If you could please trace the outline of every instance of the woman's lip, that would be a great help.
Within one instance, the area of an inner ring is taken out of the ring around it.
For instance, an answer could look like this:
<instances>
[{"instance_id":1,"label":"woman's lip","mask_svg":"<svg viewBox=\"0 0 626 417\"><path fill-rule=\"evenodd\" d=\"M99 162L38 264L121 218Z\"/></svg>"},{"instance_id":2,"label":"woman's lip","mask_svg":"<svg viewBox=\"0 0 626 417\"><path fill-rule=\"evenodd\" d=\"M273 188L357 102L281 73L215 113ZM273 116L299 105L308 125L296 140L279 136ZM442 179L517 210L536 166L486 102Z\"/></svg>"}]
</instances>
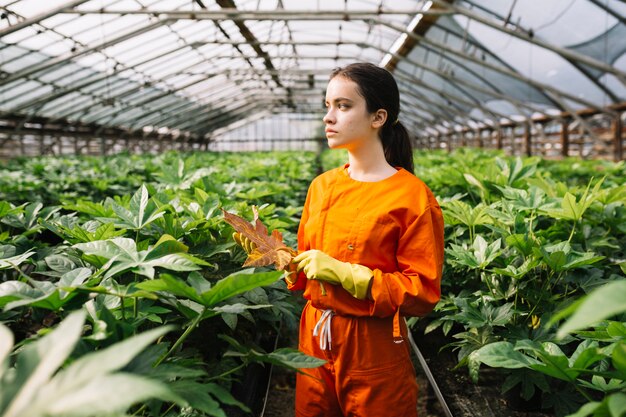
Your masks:
<instances>
[{"instance_id":1,"label":"woman's lip","mask_svg":"<svg viewBox=\"0 0 626 417\"><path fill-rule=\"evenodd\" d=\"M338 133L334 130L330 129L326 129L325 132L328 133Z\"/></svg>"}]
</instances>

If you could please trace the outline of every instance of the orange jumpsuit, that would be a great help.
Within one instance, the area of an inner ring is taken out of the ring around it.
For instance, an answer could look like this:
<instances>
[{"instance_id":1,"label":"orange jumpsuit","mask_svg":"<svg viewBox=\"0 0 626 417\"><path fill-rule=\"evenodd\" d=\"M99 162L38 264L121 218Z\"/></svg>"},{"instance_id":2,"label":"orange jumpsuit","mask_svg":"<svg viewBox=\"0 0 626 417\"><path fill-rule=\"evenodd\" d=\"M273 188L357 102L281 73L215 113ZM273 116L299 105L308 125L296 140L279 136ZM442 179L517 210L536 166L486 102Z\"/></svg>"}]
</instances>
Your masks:
<instances>
[{"instance_id":1,"label":"orange jumpsuit","mask_svg":"<svg viewBox=\"0 0 626 417\"><path fill-rule=\"evenodd\" d=\"M307 302L300 321L299 349L305 353L328 361L323 367L303 370L316 378L298 374L296 386L296 417L380 416L391 417L415 417L417 413L417 387L408 344L405 340L407 328L400 316L421 316L429 313L440 299L440 285L443 262L443 220L441 210L430 189L420 180L402 168L389 178L376 182L360 182L348 176L347 165L321 174L312 182L308 192L298 232L298 248L300 252L311 249L318 249L341 261L364 265L373 270L374 274L371 285L371 299L358 300L340 286L324 282L325 296L319 281L309 280L301 272L294 283L288 284L290 290L303 290ZM335 313L330 322L332 340L330 349L322 350L313 330L325 309Z\"/></svg>"}]
</instances>

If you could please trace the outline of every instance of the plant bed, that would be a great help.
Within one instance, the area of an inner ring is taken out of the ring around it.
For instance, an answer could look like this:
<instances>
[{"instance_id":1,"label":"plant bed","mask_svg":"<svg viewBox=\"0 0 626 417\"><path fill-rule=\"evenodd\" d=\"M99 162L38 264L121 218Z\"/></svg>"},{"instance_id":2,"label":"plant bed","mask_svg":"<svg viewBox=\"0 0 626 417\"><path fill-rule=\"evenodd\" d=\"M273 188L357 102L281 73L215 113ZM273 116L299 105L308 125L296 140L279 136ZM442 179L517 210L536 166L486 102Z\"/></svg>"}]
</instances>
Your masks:
<instances>
[{"instance_id":1,"label":"plant bed","mask_svg":"<svg viewBox=\"0 0 626 417\"><path fill-rule=\"evenodd\" d=\"M439 329L423 336L423 324L412 332L416 344L422 353L454 417L547 417L555 415L545 410L540 410L540 398L530 402L525 402L518 396L511 392L503 394L501 390L505 377L499 370L483 367L480 371L480 377L477 384L472 382L467 372L467 368L454 369L458 362L456 355L451 349L442 347L450 343L453 339L445 337ZM429 394L426 412L432 413L436 402L434 395ZM446 416L443 412L439 410L440 414L427 414L432 415Z\"/></svg>"}]
</instances>

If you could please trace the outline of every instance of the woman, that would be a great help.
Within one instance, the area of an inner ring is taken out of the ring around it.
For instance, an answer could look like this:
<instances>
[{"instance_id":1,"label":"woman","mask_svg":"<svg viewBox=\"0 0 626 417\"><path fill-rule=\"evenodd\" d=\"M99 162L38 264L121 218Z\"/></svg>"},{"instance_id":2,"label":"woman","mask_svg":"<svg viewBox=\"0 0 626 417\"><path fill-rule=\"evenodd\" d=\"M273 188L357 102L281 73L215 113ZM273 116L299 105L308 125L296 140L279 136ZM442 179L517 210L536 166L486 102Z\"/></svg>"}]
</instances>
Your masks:
<instances>
[{"instance_id":1,"label":"woman","mask_svg":"<svg viewBox=\"0 0 626 417\"><path fill-rule=\"evenodd\" d=\"M323 367L305 371L312 376L298 374L296 388L296 416L301 417L362 416L409 417L417 416L417 386L406 339L407 329L402 316L421 316L430 312L440 298L440 284L443 261L443 221L440 208L430 189L413 174L412 152L407 131L399 121L399 93L395 80L389 72L372 64L358 63L332 71L325 99L327 110L324 120L329 148L348 150L349 163L315 178L309 188L298 232L299 255L293 259L298 273L286 277L290 290L304 290L304 296L308 301L302 313L299 348L305 353L328 361Z\"/></svg>"}]
</instances>

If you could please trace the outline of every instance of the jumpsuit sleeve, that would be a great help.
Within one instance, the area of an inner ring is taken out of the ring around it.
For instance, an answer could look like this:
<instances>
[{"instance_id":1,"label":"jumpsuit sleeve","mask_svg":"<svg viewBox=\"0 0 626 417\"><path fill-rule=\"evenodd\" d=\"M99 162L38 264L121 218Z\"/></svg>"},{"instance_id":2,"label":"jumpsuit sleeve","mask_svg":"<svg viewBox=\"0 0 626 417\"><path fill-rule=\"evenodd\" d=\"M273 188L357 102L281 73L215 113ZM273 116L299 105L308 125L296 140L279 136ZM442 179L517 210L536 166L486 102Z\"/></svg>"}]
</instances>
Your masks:
<instances>
[{"instance_id":1,"label":"jumpsuit sleeve","mask_svg":"<svg viewBox=\"0 0 626 417\"><path fill-rule=\"evenodd\" d=\"M370 315L384 317L396 314L399 309L401 314L408 316L422 316L428 314L439 301L441 292L440 287L442 273L444 252L443 219L441 209L432 195L429 204L422 214L413 220L400 237L396 254L398 270L393 272L384 272L375 268L371 286Z\"/></svg>"},{"instance_id":2,"label":"jumpsuit sleeve","mask_svg":"<svg viewBox=\"0 0 626 417\"><path fill-rule=\"evenodd\" d=\"M297 234L298 248L298 253L311 249L305 239L304 232L304 228L308 220L309 216L309 205L311 193L311 187L309 187L306 198L301 217ZM307 279L304 273L300 272L301 273L297 273L296 280L292 282L285 280L287 284L287 288L293 291L300 290L304 290L306 286Z\"/></svg>"}]
</instances>

